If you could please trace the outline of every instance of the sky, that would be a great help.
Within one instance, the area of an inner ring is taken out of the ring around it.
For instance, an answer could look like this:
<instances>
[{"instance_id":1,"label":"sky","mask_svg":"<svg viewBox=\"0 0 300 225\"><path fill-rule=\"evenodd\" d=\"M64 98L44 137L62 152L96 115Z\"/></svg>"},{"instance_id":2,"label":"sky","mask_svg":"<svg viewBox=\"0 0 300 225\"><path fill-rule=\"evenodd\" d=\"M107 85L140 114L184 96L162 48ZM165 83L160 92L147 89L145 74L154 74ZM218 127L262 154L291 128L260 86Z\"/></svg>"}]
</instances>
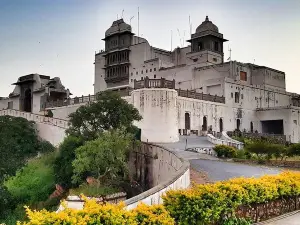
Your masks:
<instances>
[{"instance_id":1,"label":"sky","mask_svg":"<svg viewBox=\"0 0 300 225\"><path fill-rule=\"evenodd\" d=\"M228 41L224 45L225 61L229 56L229 49L232 49L231 56L232 60L266 66L286 72L287 91L300 93L300 42L300 0L294 0L196 0L182 1L172 0L108 0L0 0L0 96L7 96L14 88L11 84L17 81L18 77L32 73L37 73L54 77L60 77L64 86L70 89L74 96L93 94L94 72L94 60L95 52L104 49L104 33L111 25L114 20L123 16L125 22L130 23L130 17L133 32L138 34L138 7L140 12L139 29L139 34L148 40L151 45L160 48L171 50L171 30L173 34L172 47L186 46L190 35L189 22L189 15L192 26L192 33L204 21L206 14Z\"/></svg>"}]
</instances>

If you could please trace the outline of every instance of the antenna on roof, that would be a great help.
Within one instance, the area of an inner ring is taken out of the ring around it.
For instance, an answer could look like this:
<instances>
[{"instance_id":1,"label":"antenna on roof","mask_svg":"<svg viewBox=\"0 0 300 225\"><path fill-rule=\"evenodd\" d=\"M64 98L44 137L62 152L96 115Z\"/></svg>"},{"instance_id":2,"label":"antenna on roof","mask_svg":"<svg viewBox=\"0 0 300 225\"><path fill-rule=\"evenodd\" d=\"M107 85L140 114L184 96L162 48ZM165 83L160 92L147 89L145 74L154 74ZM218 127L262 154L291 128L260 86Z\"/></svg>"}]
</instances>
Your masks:
<instances>
[{"instance_id":1,"label":"antenna on roof","mask_svg":"<svg viewBox=\"0 0 300 225\"><path fill-rule=\"evenodd\" d=\"M190 35L191 37L192 31L190 18L190 14L189 16L189 23Z\"/></svg>"},{"instance_id":2,"label":"antenna on roof","mask_svg":"<svg viewBox=\"0 0 300 225\"><path fill-rule=\"evenodd\" d=\"M118 13L117 15L117 21L118 19Z\"/></svg>"},{"instance_id":3,"label":"antenna on roof","mask_svg":"<svg viewBox=\"0 0 300 225\"><path fill-rule=\"evenodd\" d=\"M138 8L138 37L139 35L139 6Z\"/></svg>"},{"instance_id":4,"label":"antenna on roof","mask_svg":"<svg viewBox=\"0 0 300 225\"><path fill-rule=\"evenodd\" d=\"M133 15L130 19L130 27L131 25L131 21L134 17Z\"/></svg>"},{"instance_id":5,"label":"antenna on roof","mask_svg":"<svg viewBox=\"0 0 300 225\"><path fill-rule=\"evenodd\" d=\"M182 47L184 47L185 35L185 29L184 32L182 40Z\"/></svg>"},{"instance_id":6,"label":"antenna on roof","mask_svg":"<svg viewBox=\"0 0 300 225\"><path fill-rule=\"evenodd\" d=\"M122 10L122 14L121 18L123 19L123 17L124 9Z\"/></svg>"},{"instance_id":7,"label":"antenna on roof","mask_svg":"<svg viewBox=\"0 0 300 225\"><path fill-rule=\"evenodd\" d=\"M172 51L172 29L171 31L171 53Z\"/></svg>"},{"instance_id":8,"label":"antenna on roof","mask_svg":"<svg viewBox=\"0 0 300 225\"><path fill-rule=\"evenodd\" d=\"M181 37L179 29L177 28L178 33L179 37L179 42L181 46Z\"/></svg>"}]
</instances>

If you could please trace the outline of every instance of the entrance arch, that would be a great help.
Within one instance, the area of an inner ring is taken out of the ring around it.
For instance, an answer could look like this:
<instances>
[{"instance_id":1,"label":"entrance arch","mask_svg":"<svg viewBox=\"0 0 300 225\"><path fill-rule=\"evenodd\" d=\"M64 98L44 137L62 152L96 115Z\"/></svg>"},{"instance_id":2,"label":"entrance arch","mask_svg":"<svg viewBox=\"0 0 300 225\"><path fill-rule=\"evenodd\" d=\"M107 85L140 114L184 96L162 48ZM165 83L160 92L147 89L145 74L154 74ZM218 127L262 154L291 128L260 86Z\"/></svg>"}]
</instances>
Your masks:
<instances>
[{"instance_id":1,"label":"entrance arch","mask_svg":"<svg viewBox=\"0 0 300 225\"><path fill-rule=\"evenodd\" d=\"M219 129L221 133L223 130L223 120L221 117L219 120Z\"/></svg>"},{"instance_id":2,"label":"entrance arch","mask_svg":"<svg viewBox=\"0 0 300 225\"><path fill-rule=\"evenodd\" d=\"M27 112L32 112L32 98L31 89L27 89L24 94L24 111Z\"/></svg>"},{"instance_id":3,"label":"entrance arch","mask_svg":"<svg viewBox=\"0 0 300 225\"><path fill-rule=\"evenodd\" d=\"M240 129L240 119L237 119L237 127L236 127L239 132Z\"/></svg>"},{"instance_id":4,"label":"entrance arch","mask_svg":"<svg viewBox=\"0 0 300 225\"><path fill-rule=\"evenodd\" d=\"M250 130L252 134L253 132L253 122L250 122Z\"/></svg>"},{"instance_id":5,"label":"entrance arch","mask_svg":"<svg viewBox=\"0 0 300 225\"><path fill-rule=\"evenodd\" d=\"M186 112L185 115L185 128L186 130L190 130L190 114Z\"/></svg>"},{"instance_id":6,"label":"entrance arch","mask_svg":"<svg viewBox=\"0 0 300 225\"><path fill-rule=\"evenodd\" d=\"M205 115L203 118L202 129L203 131L207 131L207 118Z\"/></svg>"}]
</instances>

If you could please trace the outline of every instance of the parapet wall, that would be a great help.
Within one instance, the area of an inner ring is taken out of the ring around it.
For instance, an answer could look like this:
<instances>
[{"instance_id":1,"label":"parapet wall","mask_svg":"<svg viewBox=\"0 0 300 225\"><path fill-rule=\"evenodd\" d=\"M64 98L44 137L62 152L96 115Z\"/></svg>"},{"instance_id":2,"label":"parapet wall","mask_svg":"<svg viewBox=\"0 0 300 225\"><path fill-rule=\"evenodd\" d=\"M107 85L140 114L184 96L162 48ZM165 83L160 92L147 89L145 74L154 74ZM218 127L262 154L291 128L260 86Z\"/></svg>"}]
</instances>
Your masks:
<instances>
[{"instance_id":1,"label":"parapet wall","mask_svg":"<svg viewBox=\"0 0 300 225\"><path fill-rule=\"evenodd\" d=\"M29 120L27 121L32 121L36 122L36 127L38 131L39 136L43 139L48 141L55 146L59 145L63 140L65 136L65 131L68 127L68 121L61 119L46 117L42 115L26 112L10 109L6 109L4 110L0 110L0 116L4 116L6 115L15 117L19 117Z\"/></svg>"},{"instance_id":2,"label":"parapet wall","mask_svg":"<svg viewBox=\"0 0 300 225\"><path fill-rule=\"evenodd\" d=\"M148 154L149 151L154 159L150 165L152 170L150 177L152 180L153 187L150 189L140 194L125 201L128 209L135 208L139 202L142 202L149 205L162 203L162 195L166 193L167 190L184 189L190 187L190 175L189 162L182 159L177 156L172 152L165 148L154 144L142 143L141 150L142 148L142 154ZM145 147L148 150L145 153ZM142 173L144 171L139 171Z\"/></svg>"}]
</instances>

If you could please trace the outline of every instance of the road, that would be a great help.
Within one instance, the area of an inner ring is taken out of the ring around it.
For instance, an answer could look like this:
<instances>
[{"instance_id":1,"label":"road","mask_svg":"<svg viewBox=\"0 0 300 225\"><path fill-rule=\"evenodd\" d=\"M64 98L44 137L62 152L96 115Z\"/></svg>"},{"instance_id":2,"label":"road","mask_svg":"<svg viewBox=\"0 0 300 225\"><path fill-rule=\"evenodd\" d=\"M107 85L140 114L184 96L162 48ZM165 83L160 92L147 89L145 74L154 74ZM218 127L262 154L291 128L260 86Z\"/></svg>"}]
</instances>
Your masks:
<instances>
[{"instance_id":1,"label":"road","mask_svg":"<svg viewBox=\"0 0 300 225\"><path fill-rule=\"evenodd\" d=\"M192 159L194 160L190 160L191 167L197 171L202 171L206 172L208 177L210 181L216 181L225 180L236 177L257 177L261 176L265 174L275 174L279 173L282 169L273 168L262 166L258 166L246 165L238 163L231 162L215 161L199 159Z\"/></svg>"},{"instance_id":2,"label":"road","mask_svg":"<svg viewBox=\"0 0 300 225\"><path fill-rule=\"evenodd\" d=\"M197 171L206 172L210 181L216 181L229 179L235 177L242 177L240 176L249 177L257 177L261 176L265 174L276 174L282 171L281 169L262 166L252 165L246 165L238 163L230 162L219 161L216 157L210 155L198 153L193 152L185 151L186 148L192 148L196 147L203 148L212 148L214 145L208 141L207 141L206 137L192 136L180 136L179 142L173 143L166 143L160 144L172 151L178 156L190 161L192 168Z\"/></svg>"}]
</instances>

